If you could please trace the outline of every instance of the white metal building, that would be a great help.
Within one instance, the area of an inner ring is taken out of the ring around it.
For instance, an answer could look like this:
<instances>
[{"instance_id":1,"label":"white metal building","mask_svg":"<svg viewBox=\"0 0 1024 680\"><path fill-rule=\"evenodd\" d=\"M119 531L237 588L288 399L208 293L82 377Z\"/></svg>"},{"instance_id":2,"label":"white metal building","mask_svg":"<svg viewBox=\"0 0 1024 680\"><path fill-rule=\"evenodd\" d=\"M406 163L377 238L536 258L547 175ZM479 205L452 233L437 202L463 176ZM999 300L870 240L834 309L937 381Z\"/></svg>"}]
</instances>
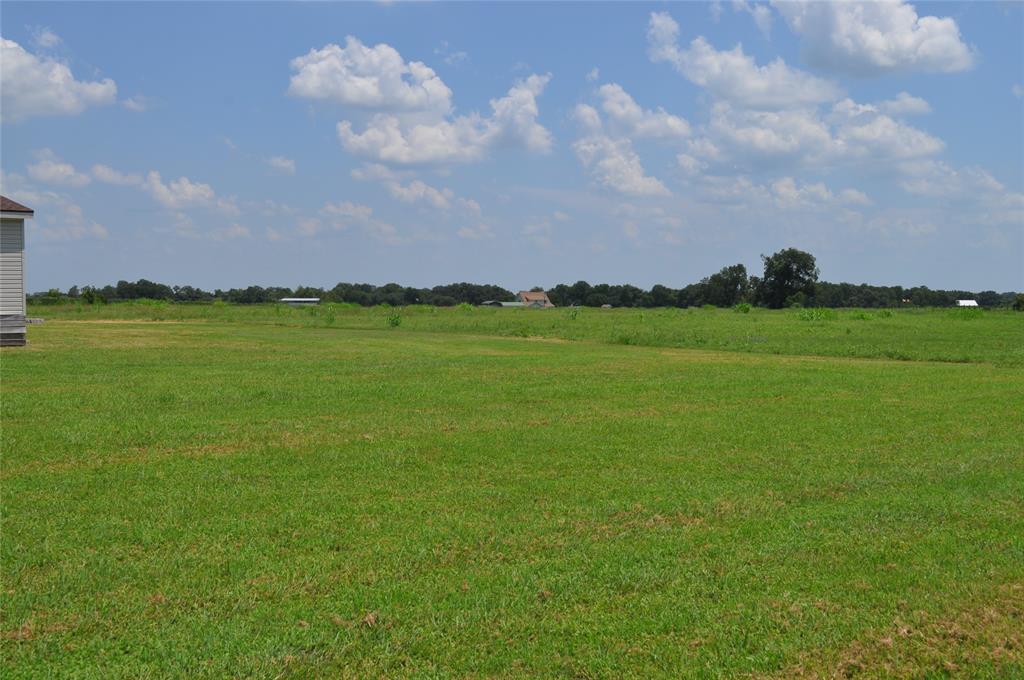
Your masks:
<instances>
[{"instance_id":1,"label":"white metal building","mask_svg":"<svg viewBox=\"0 0 1024 680\"><path fill-rule=\"evenodd\" d=\"M6 197L0 196L0 345L24 345L26 341L26 313L24 252L25 236L25 220L33 217L33 210Z\"/></svg>"},{"instance_id":2,"label":"white metal building","mask_svg":"<svg viewBox=\"0 0 1024 680\"><path fill-rule=\"evenodd\" d=\"M979 306L976 300L969 299L967 300L957 300L955 304L959 307L977 307Z\"/></svg>"}]
</instances>

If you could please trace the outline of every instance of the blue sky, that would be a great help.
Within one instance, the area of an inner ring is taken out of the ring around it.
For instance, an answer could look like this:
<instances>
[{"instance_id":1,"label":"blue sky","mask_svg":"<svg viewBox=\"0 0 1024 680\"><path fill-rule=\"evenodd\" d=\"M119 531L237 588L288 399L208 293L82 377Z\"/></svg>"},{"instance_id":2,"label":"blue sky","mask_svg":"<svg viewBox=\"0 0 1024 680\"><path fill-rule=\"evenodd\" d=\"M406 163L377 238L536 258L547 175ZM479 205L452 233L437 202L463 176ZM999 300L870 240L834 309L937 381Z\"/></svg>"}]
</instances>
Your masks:
<instances>
[{"instance_id":1,"label":"blue sky","mask_svg":"<svg viewBox=\"0 0 1024 680\"><path fill-rule=\"evenodd\" d=\"M38 210L27 237L29 290L145 278L209 288L250 285L321 285L357 281L425 286L464 280L518 287L586 281L682 286L738 261L758 273L759 255L794 245L816 254L825 280L1005 291L1024 286L1024 3L456 3L285 4L271 3L2 3L3 48L0 117L3 193Z\"/></svg>"}]
</instances>

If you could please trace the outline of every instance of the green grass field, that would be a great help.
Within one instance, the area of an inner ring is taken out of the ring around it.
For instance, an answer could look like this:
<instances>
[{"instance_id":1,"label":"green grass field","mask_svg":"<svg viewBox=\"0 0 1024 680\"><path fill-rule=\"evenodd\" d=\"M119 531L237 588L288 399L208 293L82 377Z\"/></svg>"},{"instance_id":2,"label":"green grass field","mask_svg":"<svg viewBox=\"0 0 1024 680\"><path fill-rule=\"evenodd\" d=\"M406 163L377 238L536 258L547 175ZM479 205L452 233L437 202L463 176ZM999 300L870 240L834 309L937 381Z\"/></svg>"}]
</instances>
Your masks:
<instances>
[{"instance_id":1,"label":"green grass field","mask_svg":"<svg viewBox=\"0 0 1024 680\"><path fill-rule=\"evenodd\" d=\"M1024 314L944 310L836 311L390 309L124 305L33 308L29 346L0 352L2 439L2 664L4 677L946 677L1015 678L1024 670Z\"/></svg>"}]
</instances>

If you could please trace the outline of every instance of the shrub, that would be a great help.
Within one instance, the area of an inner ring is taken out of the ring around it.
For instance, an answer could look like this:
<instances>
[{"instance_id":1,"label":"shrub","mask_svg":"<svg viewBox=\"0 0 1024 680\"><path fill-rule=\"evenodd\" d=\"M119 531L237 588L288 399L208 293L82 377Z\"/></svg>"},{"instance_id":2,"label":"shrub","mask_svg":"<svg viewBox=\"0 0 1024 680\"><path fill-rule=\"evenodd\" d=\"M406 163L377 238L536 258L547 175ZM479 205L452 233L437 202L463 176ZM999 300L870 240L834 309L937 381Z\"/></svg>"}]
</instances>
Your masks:
<instances>
[{"instance_id":1,"label":"shrub","mask_svg":"<svg viewBox=\"0 0 1024 680\"><path fill-rule=\"evenodd\" d=\"M392 313L387 316L387 323L390 328L395 328L401 325L402 319L399 313Z\"/></svg>"},{"instance_id":2,"label":"shrub","mask_svg":"<svg viewBox=\"0 0 1024 680\"><path fill-rule=\"evenodd\" d=\"M748 303L745 302L736 304L733 308L733 311L739 313L747 314L752 310L752 305Z\"/></svg>"},{"instance_id":3,"label":"shrub","mask_svg":"<svg viewBox=\"0 0 1024 680\"><path fill-rule=\"evenodd\" d=\"M462 302L455 306L457 310L464 312L469 312L473 310L473 306L466 302Z\"/></svg>"},{"instance_id":4,"label":"shrub","mask_svg":"<svg viewBox=\"0 0 1024 680\"><path fill-rule=\"evenodd\" d=\"M717 309L715 305L709 304L704 304L701 309L708 310L713 310Z\"/></svg>"},{"instance_id":5,"label":"shrub","mask_svg":"<svg viewBox=\"0 0 1024 680\"><path fill-rule=\"evenodd\" d=\"M580 309L576 307L568 309L567 315L568 320L575 320L579 317Z\"/></svg>"}]
</instances>

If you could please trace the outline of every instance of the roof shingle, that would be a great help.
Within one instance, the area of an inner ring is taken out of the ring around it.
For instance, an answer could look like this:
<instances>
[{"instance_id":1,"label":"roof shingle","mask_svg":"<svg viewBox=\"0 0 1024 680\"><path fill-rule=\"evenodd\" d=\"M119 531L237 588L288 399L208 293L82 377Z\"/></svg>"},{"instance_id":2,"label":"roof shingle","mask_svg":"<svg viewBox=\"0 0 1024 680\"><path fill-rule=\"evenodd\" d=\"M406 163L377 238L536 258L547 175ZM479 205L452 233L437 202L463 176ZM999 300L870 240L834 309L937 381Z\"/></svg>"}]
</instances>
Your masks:
<instances>
[{"instance_id":1,"label":"roof shingle","mask_svg":"<svg viewBox=\"0 0 1024 680\"><path fill-rule=\"evenodd\" d=\"M34 211L30 208L8 198L4 196L0 196L0 212L12 212L19 213L34 214Z\"/></svg>"}]
</instances>

